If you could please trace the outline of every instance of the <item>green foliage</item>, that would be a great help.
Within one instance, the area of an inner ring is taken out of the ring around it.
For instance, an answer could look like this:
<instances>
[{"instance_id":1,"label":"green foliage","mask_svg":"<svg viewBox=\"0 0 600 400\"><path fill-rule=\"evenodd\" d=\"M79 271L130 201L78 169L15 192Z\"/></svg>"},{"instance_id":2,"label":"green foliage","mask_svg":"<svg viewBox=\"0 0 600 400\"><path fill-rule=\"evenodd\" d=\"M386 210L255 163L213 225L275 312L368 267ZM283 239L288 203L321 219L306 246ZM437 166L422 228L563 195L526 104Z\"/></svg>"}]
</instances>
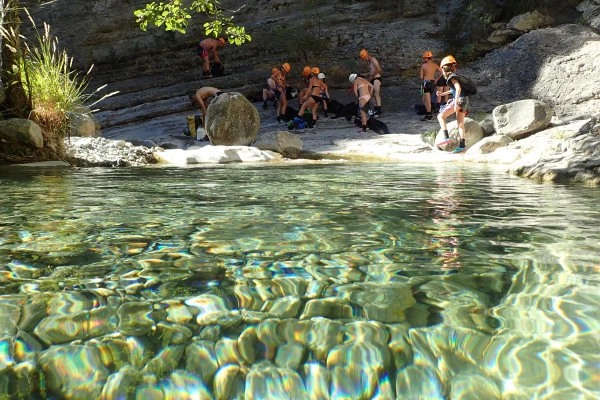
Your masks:
<instances>
[{"instance_id":1,"label":"green foliage","mask_svg":"<svg viewBox=\"0 0 600 400\"><path fill-rule=\"evenodd\" d=\"M147 30L149 24L158 27L163 27L167 31L173 31L185 34L191 18L191 12L202 13L207 15L210 19L204 25L206 35L217 37L224 33L228 38L230 43L240 45L251 40L251 36L246 33L244 27L234 25L233 20L233 16L226 16L223 10L219 5L218 0L195 0L187 7L182 0L171 0L167 2L155 2L147 3L144 9L138 9L134 13L138 23L143 31ZM231 11L231 13L235 13L245 6L241 6L238 10Z\"/></svg>"}]
</instances>

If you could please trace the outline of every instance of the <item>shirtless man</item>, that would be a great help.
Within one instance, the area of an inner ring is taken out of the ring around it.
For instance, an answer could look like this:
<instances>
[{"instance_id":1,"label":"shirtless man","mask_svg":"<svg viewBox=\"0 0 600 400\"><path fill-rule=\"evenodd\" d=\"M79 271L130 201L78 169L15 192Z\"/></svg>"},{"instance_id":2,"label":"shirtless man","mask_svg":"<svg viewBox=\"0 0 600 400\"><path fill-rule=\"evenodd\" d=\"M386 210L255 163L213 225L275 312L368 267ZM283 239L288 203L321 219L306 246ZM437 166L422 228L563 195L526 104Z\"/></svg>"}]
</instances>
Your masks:
<instances>
[{"instance_id":1,"label":"shirtless man","mask_svg":"<svg viewBox=\"0 0 600 400\"><path fill-rule=\"evenodd\" d=\"M285 119L285 115L287 108L287 99L286 92L287 88L286 77L285 73L289 72L289 64L285 63L282 67L277 67L272 69L272 73L271 77L275 83L275 89L274 93L275 97L278 101L277 104L276 119L278 123L281 122Z\"/></svg>"},{"instance_id":2,"label":"shirtless man","mask_svg":"<svg viewBox=\"0 0 600 400\"><path fill-rule=\"evenodd\" d=\"M217 53L217 48L225 46L226 39L221 37L217 39L213 38L207 38L199 42L198 49L197 48L198 55L202 58L203 62L203 78L211 78L212 76L210 69L210 59L209 54L212 53L213 58L213 62L217 63L221 63Z\"/></svg>"},{"instance_id":3,"label":"shirtless man","mask_svg":"<svg viewBox=\"0 0 600 400\"><path fill-rule=\"evenodd\" d=\"M374 86L370 82L356 74L352 74L349 76L349 80L353 85L352 90L357 97L359 102L359 106L361 117L361 129L359 132L367 132L367 114L371 107L370 100L372 95L374 91Z\"/></svg>"},{"instance_id":4,"label":"shirtless man","mask_svg":"<svg viewBox=\"0 0 600 400\"><path fill-rule=\"evenodd\" d=\"M380 64L376 58L369 56L368 50L362 49L359 54L361 59L365 61L369 64L369 72L367 76L370 79L374 89L373 96L374 94L375 106L374 110L375 112L375 116L382 116L381 105L380 88L382 83L381 70Z\"/></svg>"},{"instance_id":5,"label":"shirtless man","mask_svg":"<svg viewBox=\"0 0 600 400\"><path fill-rule=\"evenodd\" d=\"M420 70L420 78L422 81L421 89L422 99L424 105L427 113L421 121L433 121L434 119L432 112L431 96L434 92L436 88L438 80L443 77L443 72L440 66L433 61L433 56L430 51L426 51L423 55L423 63Z\"/></svg>"},{"instance_id":6,"label":"shirtless man","mask_svg":"<svg viewBox=\"0 0 600 400\"><path fill-rule=\"evenodd\" d=\"M191 102L192 106L200 105L201 109L205 118L207 111L207 106L213 98L214 98L224 93L220 89L206 86L201 88L196 91L194 95L190 95L189 98Z\"/></svg>"}]
</instances>

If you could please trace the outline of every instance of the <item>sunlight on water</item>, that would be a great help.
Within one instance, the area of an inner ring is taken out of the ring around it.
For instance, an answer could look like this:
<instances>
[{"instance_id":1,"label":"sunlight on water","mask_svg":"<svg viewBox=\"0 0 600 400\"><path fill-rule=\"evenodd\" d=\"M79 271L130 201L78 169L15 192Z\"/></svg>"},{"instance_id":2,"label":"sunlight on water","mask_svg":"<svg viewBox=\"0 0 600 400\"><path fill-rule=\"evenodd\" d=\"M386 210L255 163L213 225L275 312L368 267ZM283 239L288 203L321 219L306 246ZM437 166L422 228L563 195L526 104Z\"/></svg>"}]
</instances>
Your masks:
<instances>
[{"instance_id":1,"label":"sunlight on water","mask_svg":"<svg viewBox=\"0 0 600 400\"><path fill-rule=\"evenodd\" d=\"M600 290L600 232L600 189L535 183L475 165L334 164L277 166L244 165L190 168L84 169L3 169L0 173L0 366L3 379L0 395L15 398L113 399L118 398L313 399L499 399L503 398L590 399L600 398Z\"/></svg>"}]
</instances>

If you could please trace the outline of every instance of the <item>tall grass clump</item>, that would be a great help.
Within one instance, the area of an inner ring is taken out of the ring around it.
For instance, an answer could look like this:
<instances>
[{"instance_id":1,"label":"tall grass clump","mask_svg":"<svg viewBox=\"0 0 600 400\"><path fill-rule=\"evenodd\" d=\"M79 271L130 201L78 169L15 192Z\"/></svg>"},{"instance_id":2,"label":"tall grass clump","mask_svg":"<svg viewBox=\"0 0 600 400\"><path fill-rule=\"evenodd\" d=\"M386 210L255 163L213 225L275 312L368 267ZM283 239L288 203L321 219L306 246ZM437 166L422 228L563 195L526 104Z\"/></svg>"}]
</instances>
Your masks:
<instances>
[{"instance_id":1,"label":"tall grass clump","mask_svg":"<svg viewBox=\"0 0 600 400\"><path fill-rule=\"evenodd\" d=\"M37 46L32 48L26 45L25 69L26 75L24 82L31 98L32 109L30 118L41 126L49 143L56 144L69 134L69 122L68 113L82 107L87 96L85 92L87 85L87 80L79 77L78 73L72 70L72 59L67 55L66 51L59 48L58 39L50 34L48 25L44 24L44 34L37 33Z\"/></svg>"}]
</instances>

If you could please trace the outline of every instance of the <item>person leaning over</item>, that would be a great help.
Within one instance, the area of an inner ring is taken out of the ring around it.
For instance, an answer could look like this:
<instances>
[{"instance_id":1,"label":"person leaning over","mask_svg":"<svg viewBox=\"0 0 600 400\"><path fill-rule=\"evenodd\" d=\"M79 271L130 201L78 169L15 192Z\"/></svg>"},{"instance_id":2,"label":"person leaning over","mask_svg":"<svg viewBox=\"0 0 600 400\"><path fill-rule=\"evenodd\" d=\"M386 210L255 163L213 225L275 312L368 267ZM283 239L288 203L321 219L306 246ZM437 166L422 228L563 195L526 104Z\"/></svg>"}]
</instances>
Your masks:
<instances>
[{"instance_id":1,"label":"person leaning over","mask_svg":"<svg viewBox=\"0 0 600 400\"><path fill-rule=\"evenodd\" d=\"M211 100L224 93L220 89L213 87L206 86L197 90L194 95L190 95L189 98L191 102L192 106L200 105L201 109L205 118L207 111L207 107Z\"/></svg>"},{"instance_id":2,"label":"person leaning over","mask_svg":"<svg viewBox=\"0 0 600 400\"><path fill-rule=\"evenodd\" d=\"M199 42L197 51L198 55L202 58L203 62L203 78L212 78L212 75L210 71L210 54L212 54L213 62L217 63L221 63L217 53L217 48L225 46L226 42L226 39L221 37L217 39L213 38L207 38Z\"/></svg>"},{"instance_id":3,"label":"person leaning over","mask_svg":"<svg viewBox=\"0 0 600 400\"><path fill-rule=\"evenodd\" d=\"M452 99L441 109L438 115L438 120L443 131L444 135L444 140L436 145L448 144L451 140L447 129L446 118L452 114L456 114L457 123L460 136L460 141L458 146L452 153L460 153L466 151L465 136L465 128L464 121L469 108L469 97L464 95L460 84L457 78L450 76L456 72L456 61L453 56L449 55L442 60L441 65L444 77L447 81L449 88L449 92L436 92L437 96L442 96L452 94Z\"/></svg>"},{"instance_id":4,"label":"person leaning over","mask_svg":"<svg viewBox=\"0 0 600 400\"><path fill-rule=\"evenodd\" d=\"M372 82L370 82L373 86L373 96L375 101L375 105L374 109L375 113L374 116L382 116L381 106L382 102L381 101L380 90L382 82L381 72L382 70L378 61L375 57L370 56L366 49L362 49L359 55L362 60L366 61L369 65L369 72L366 77Z\"/></svg>"},{"instance_id":5,"label":"person leaning over","mask_svg":"<svg viewBox=\"0 0 600 400\"><path fill-rule=\"evenodd\" d=\"M371 108L370 100L375 86L368 81L364 78L354 73L349 76L349 81L353 84L352 89L354 93L357 97L359 102L359 106L361 117L361 129L359 132L367 132L367 114Z\"/></svg>"},{"instance_id":6,"label":"person leaning over","mask_svg":"<svg viewBox=\"0 0 600 400\"><path fill-rule=\"evenodd\" d=\"M298 116L302 118L306 109L310 108L312 115L312 123L311 127L316 124L317 116L316 112L318 107L322 100L321 93L322 79L319 78L320 73L320 69L317 67L313 67L311 70L311 77L309 81L309 95L302 105L298 114Z\"/></svg>"},{"instance_id":7,"label":"person leaning over","mask_svg":"<svg viewBox=\"0 0 600 400\"><path fill-rule=\"evenodd\" d=\"M437 81L443 77L442 68L434 62L432 53L430 51L426 51L423 55L423 63L420 70L420 78L422 81L421 90L422 100L426 110L426 114L422 121L431 121L435 119L432 113L432 106L431 97L437 85Z\"/></svg>"}]
</instances>

